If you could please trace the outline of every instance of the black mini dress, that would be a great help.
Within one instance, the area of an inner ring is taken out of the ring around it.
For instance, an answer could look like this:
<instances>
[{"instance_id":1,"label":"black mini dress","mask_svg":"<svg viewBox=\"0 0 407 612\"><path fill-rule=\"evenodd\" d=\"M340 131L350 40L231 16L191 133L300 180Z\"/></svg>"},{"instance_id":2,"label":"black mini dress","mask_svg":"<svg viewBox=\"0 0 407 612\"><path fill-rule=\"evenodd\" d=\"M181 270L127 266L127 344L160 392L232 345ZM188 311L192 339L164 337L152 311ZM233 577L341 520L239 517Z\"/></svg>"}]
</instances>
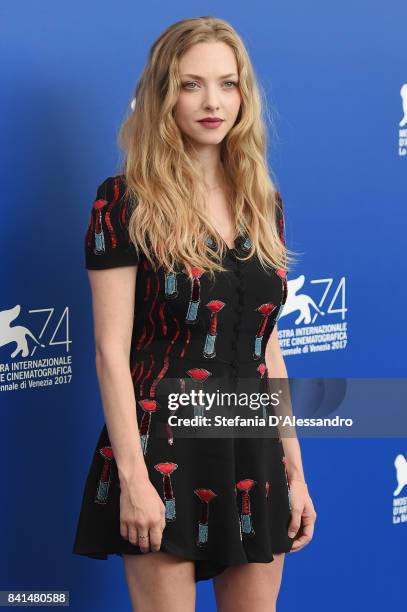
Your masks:
<instances>
[{"instance_id":1,"label":"black mini dress","mask_svg":"<svg viewBox=\"0 0 407 612\"><path fill-rule=\"evenodd\" d=\"M238 260L250 246L250 238L242 233L236 238L234 249L227 249L223 262L227 272L215 273L215 283L201 268L193 268L190 275L180 267L173 274L158 266L154 269L140 249L136 249L127 236L130 207L124 175L110 176L98 187L85 237L85 262L88 270L138 265L135 301L135 310L129 366L134 387L141 444L150 480L165 503L166 523L160 549L195 562L195 581L210 579L231 565L273 561L273 553L289 552L294 540L287 535L291 516L290 493L282 442L279 436L239 435L240 425L234 428L235 433L214 433L215 427L181 428L171 425L169 417L200 417L208 415L204 402L169 409L169 393L195 390L236 389L237 381L247 381L258 390L267 393L268 373L265 360L265 346L287 298L287 280L285 272L274 268L266 273L255 256L244 262ZM112 554L146 554L120 535L120 481L107 429L104 423L96 444L85 484L72 553L105 560ZM279 192L277 210L280 239L284 242L284 218L281 196ZM257 411L259 417L267 417L268 406ZM208 246L215 248L215 241L209 237ZM233 401L228 416L235 413Z\"/></svg>"}]
</instances>

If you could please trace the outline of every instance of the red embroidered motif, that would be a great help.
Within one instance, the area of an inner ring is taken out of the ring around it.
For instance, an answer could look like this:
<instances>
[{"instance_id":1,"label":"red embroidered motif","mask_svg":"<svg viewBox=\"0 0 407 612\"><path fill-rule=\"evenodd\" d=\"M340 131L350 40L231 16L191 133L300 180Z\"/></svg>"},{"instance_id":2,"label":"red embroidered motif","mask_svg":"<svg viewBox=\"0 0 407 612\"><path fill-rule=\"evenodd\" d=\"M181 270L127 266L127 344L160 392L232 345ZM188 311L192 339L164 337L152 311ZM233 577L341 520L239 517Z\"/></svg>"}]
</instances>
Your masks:
<instances>
[{"instance_id":1,"label":"red embroidered motif","mask_svg":"<svg viewBox=\"0 0 407 612\"><path fill-rule=\"evenodd\" d=\"M95 499L94 502L101 504L106 504L107 503L110 484L111 478L111 462L113 459L113 452L111 446L104 446L98 450L104 459L104 461Z\"/></svg>"},{"instance_id":2,"label":"red embroidered motif","mask_svg":"<svg viewBox=\"0 0 407 612\"><path fill-rule=\"evenodd\" d=\"M189 303L186 317L185 322L189 324L193 324L197 322L197 317L200 301L200 278L205 271L201 268L197 267L193 267L191 271L192 278L191 291L191 295Z\"/></svg>"},{"instance_id":3,"label":"red embroidered motif","mask_svg":"<svg viewBox=\"0 0 407 612\"><path fill-rule=\"evenodd\" d=\"M262 342L267 325L270 314L277 308L273 303L266 303L261 305L256 309L262 316L261 320L258 327L255 338L255 346L253 356L254 359L259 359L261 355L262 347Z\"/></svg>"},{"instance_id":4,"label":"red embroidered motif","mask_svg":"<svg viewBox=\"0 0 407 612\"><path fill-rule=\"evenodd\" d=\"M203 384L208 378L208 377L212 375L211 372L203 368L191 368L186 372L188 376L190 376L193 380L197 382L197 391L203 388ZM204 416L205 410L205 404L194 404L193 410L194 416Z\"/></svg>"},{"instance_id":5,"label":"red embroidered motif","mask_svg":"<svg viewBox=\"0 0 407 612\"><path fill-rule=\"evenodd\" d=\"M158 408L158 403L154 400L145 399L143 400L139 400L139 404L144 411L139 428L141 445L144 455L146 455L147 450L147 446L152 413L156 412Z\"/></svg>"},{"instance_id":6,"label":"red embroidered motif","mask_svg":"<svg viewBox=\"0 0 407 612\"><path fill-rule=\"evenodd\" d=\"M200 504L198 526L198 538L195 543L200 547L203 547L207 545L209 532L208 528L209 514L209 504L216 496L213 490L209 489L194 489L194 493L197 495L200 500Z\"/></svg>"},{"instance_id":7,"label":"red embroidered motif","mask_svg":"<svg viewBox=\"0 0 407 612\"><path fill-rule=\"evenodd\" d=\"M252 536L255 532L252 523L251 511L250 506L250 499L249 492L256 483L256 481L249 479L244 479L236 482L236 489L242 493L241 506L241 512L240 516L241 524L241 533L247 536Z\"/></svg>"},{"instance_id":8,"label":"red embroidered motif","mask_svg":"<svg viewBox=\"0 0 407 612\"><path fill-rule=\"evenodd\" d=\"M139 390L140 396L144 396L144 385L150 376L153 369L154 363L154 358L153 354L149 354L150 360L150 366L143 379L140 385L140 389Z\"/></svg>"},{"instance_id":9,"label":"red embroidered motif","mask_svg":"<svg viewBox=\"0 0 407 612\"><path fill-rule=\"evenodd\" d=\"M218 317L218 313L225 307L226 303L219 300L212 300L206 304L207 307L211 313L210 318L209 329L206 336L203 352L204 357L209 358L214 358L216 355L215 344L217 335Z\"/></svg>"},{"instance_id":10,"label":"red embroidered motif","mask_svg":"<svg viewBox=\"0 0 407 612\"><path fill-rule=\"evenodd\" d=\"M165 507L165 517L167 521L176 521L176 516L175 497L173 492L171 478L171 474L178 468L178 464L170 462L165 462L154 465L155 469L163 475L163 487Z\"/></svg>"},{"instance_id":11,"label":"red embroidered motif","mask_svg":"<svg viewBox=\"0 0 407 612\"><path fill-rule=\"evenodd\" d=\"M179 356L182 358L185 357L187 349L190 343L191 335L192 332L191 332L190 328L187 328L186 333L187 336L183 347L181 351Z\"/></svg>"}]
</instances>

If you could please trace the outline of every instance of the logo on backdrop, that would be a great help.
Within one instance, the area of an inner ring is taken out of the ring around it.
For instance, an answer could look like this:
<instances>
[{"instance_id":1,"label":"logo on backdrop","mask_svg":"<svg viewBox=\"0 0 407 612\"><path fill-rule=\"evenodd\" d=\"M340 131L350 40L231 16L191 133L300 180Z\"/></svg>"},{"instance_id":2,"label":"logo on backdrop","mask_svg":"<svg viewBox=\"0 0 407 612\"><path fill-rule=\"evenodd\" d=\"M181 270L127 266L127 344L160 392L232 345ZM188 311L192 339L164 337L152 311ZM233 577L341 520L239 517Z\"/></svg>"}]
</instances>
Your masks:
<instances>
[{"instance_id":1,"label":"logo on backdrop","mask_svg":"<svg viewBox=\"0 0 407 612\"><path fill-rule=\"evenodd\" d=\"M399 129L399 156L407 156L407 83L404 83L401 87L400 91L400 95L402 100L402 108L403 116L399 123L399 127L404 129Z\"/></svg>"},{"instance_id":2,"label":"logo on backdrop","mask_svg":"<svg viewBox=\"0 0 407 612\"><path fill-rule=\"evenodd\" d=\"M393 524L407 523L407 461L405 455L399 454L395 457L394 463L396 474L396 480L397 484L396 488L393 492ZM403 496L399 496L402 494L403 492Z\"/></svg>"},{"instance_id":3,"label":"logo on backdrop","mask_svg":"<svg viewBox=\"0 0 407 612\"><path fill-rule=\"evenodd\" d=\"M307 281L305 275L301 274L298 278L288 279L288 294L280 318L289 316L288 327L279 330L280 345L283 355L303 354L323 351L342 350L347 346L346 295L346 287L345 276L338 280L331 278L311 279Z\"/></svg>"},{"instance_id":4,"label":"logo on backdrop","mask_svg":"<svg viewBox=\"0 0 407 612\"><path fill-rule=\"evenodd\" d=\"M0 370L0 391L10 391L68 383L71 379L72 373L70 349L71 340L69 340L69 312L67 307L63 310L62 315L56 314L54 307L28 310L29 323L17 321L19 317L24 318L21 314L21 306L18 304L9 309L0 310L0 345L1 349ZM43 348L63 344L65 355L46 356L34 357L38 347ZM41 327L38 333L32 330L38 328L38 317L40 317ZM65 338L60 339L63 334ZM47 339L44 344L45 335Z\"/></svg>"}]
</instances>

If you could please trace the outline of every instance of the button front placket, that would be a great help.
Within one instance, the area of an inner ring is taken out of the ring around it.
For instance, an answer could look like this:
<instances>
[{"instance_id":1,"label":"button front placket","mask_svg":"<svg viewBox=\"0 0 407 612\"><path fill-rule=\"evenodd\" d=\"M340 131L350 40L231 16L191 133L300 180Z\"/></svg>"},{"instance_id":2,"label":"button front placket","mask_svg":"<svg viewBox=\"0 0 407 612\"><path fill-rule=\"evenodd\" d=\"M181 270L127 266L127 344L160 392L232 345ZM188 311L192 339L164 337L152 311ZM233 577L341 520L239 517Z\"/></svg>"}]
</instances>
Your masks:
<instances>
[{"instance_id":1,"label":"button front placket","mask_svg":"<svg viewBox=\"0 0 407 612\"><path fill-rule=\"evenodd\" d=\"M238 236L236 243L236 247L229 252L231 264L232 264L234 272L237 278L237 299L235 308L233 329L232 348L233 359L232 357L233 377L236 382L237 382L239 375L239 361L238 357L240 332L242 325L242 319L244 308L244 298L246 289L245 284L245 277L243 271L244 262L241 261L237 256L242 254L242 251L248 251L251 247L251 242L249 238L242 236Z\"/></svg>"}]
</instances>

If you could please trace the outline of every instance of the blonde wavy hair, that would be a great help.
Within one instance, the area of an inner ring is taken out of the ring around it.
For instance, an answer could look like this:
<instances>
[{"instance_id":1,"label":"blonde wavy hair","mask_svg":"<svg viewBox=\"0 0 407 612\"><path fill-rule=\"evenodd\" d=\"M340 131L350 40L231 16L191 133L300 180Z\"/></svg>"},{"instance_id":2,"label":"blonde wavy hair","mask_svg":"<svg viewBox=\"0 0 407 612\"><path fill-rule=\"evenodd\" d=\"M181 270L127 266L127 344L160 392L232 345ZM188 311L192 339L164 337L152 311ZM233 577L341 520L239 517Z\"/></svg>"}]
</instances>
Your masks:
<instances>
[{"instance_id":1,"label":"blonde wavy hair","mask_svg":"<svg viewBox=\"0 0 407 612\"><path fill-rule=\"evenodd\" d=\"M125 177L127 194L134 204L129 221L129 237L138 249L142 249L152 265L158 264L173 272L178 262L188 271L193 267L202 267L213 279L215 271L226 271L221 262L227 247L205 213L205 190L202 171L192 143L180 130L174 118L174 110L181 86L179 71L179 61L184 52L197 43L219 41L226 43L233 51L237 60L241 105L235 124L220 144L220 155L228 193L234 216L236 236L242 232L251 238L252 246L246 256L239 258L244 261L256 253L263 268L272 267L288 271L294 252L289 250L279 236L279 194L268 172L266 157L267 133L262 114L261 96L253 68L244 44L232 26L224 20L209 16L181 20L168 27L152 45L146 65L134 91L132 110L119 128L118 143L125 155L120 170ZM209 237L215 241L215 251L206 243Z\"/></svg>"}]
</instances>

